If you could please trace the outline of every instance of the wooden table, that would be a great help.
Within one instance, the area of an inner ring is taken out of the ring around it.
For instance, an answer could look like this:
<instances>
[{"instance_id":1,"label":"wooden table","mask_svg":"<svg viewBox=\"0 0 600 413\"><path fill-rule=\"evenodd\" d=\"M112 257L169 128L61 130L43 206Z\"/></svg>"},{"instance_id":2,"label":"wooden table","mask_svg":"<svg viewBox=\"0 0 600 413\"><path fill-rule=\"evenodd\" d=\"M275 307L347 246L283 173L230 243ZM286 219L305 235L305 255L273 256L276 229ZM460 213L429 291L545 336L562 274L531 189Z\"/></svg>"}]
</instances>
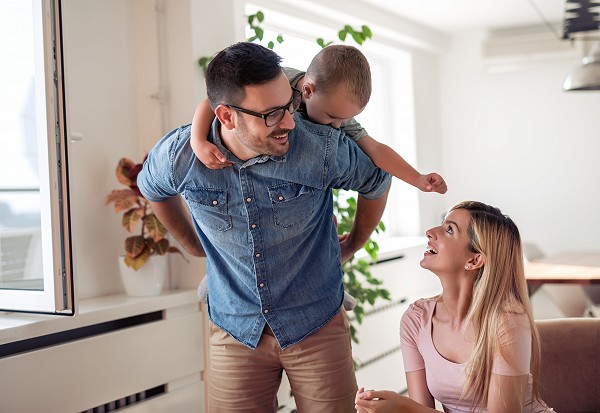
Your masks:
<instances>
[{"instance_id":1,"label":"wooden table","mask_svg":"<svg viewBox=\"0 0 600 413\"><path fill-rule=\"evenodd\" d=\"M552 256L534 260L525 264L525 276L527 280L530 291L530 295L545 283L588 284L600 284L600 251L568 251Z\"/></svg>"}]
</instances>

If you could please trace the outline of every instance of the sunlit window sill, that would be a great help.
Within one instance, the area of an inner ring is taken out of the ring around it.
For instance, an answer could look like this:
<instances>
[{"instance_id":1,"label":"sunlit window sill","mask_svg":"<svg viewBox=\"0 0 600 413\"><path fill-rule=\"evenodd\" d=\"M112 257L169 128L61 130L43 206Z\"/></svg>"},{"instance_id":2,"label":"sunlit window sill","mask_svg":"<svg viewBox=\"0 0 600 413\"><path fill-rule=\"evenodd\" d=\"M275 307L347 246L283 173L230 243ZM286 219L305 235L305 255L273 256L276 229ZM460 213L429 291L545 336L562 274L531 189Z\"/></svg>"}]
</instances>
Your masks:
<instances>
[{"instance_id":1,"label":"sunlit window sill","mask_svg":"<svg viewBox=\"0 0 600 413\"><path fill-rule=\"evenodd\" d=\"M152 297L131 297L124 294L113 295L82 300L78 304L76 316L68 316L21 313L0 313L0 345L92 325L109 321L176 307L197 304L199 300L196 289L164 291L161 295Z\"/></svg>"}]
</instances>

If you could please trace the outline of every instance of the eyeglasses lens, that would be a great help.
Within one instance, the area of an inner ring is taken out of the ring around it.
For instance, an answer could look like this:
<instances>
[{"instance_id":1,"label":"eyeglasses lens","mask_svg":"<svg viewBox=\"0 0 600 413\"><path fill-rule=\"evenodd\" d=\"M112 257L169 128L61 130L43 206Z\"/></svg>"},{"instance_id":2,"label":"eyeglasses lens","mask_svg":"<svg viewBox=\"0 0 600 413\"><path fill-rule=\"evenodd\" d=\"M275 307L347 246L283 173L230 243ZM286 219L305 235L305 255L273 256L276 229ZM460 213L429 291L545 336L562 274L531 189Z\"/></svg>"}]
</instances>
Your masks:
<instances>
[{"instance_id":1,"label":"eyeglasses lens","mask_svg":"<svg viewBox=\"0 0 600 413\"><path fill-rule=\"evenodd\" d=\"M286 109L292 114L298 109L301 103L301 93L294 89L293 92L293 96L288 106L278 109L273 112L269 113L265 120L266 126L269 127L275 126L277 124L283 119Z\"/></svg>"}]
</instances>

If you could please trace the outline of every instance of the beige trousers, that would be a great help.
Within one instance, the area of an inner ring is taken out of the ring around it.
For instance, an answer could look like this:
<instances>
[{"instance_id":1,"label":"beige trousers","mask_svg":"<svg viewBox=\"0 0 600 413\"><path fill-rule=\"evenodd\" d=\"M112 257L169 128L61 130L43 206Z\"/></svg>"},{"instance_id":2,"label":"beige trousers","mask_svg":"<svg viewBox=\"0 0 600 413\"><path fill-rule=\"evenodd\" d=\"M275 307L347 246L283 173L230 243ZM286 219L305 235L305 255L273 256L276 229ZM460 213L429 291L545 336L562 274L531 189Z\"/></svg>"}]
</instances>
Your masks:
<instances>
[{"instance_id":1,"label":"beige trousers","mask_svg":"<svg viewBox=\"0 0 600 413\"><path fill-rule=\"evenodd\" d=\"M299 413L346 413L355 412L354 400L357 387L352 356L348 322L345 312L341 311L327 324L298 343L282 350L270 329L266 328L256 349L250 349L213 324L210 325L210 339L209 402L209 413L247 412L252 413L272 413L277 411L277 393L281 381L282 371L286 371Z\"/></svg>"}]
</instances>

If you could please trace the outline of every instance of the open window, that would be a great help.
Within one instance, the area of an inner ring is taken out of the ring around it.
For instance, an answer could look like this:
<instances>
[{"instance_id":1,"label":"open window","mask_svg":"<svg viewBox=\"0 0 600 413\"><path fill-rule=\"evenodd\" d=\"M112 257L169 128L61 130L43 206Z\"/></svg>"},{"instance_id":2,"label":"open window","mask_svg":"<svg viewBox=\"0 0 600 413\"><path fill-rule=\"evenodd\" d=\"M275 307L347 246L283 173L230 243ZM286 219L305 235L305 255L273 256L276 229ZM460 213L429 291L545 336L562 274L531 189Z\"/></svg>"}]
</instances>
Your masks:
<instances>
[{"instance_id":1,"label":"open window","mask_svg":"<svg viewBox=\"0 0 600 413\"><path fill-rule=\"evenodd\" d=\"M64 112L60 9L60 0L5 0L0 3L0 52L4 60L0 68L0 148L0 266L0 310L50 313L74 315L72 267L68 208L67 151Z\"/></svg>"}]
</instances>

